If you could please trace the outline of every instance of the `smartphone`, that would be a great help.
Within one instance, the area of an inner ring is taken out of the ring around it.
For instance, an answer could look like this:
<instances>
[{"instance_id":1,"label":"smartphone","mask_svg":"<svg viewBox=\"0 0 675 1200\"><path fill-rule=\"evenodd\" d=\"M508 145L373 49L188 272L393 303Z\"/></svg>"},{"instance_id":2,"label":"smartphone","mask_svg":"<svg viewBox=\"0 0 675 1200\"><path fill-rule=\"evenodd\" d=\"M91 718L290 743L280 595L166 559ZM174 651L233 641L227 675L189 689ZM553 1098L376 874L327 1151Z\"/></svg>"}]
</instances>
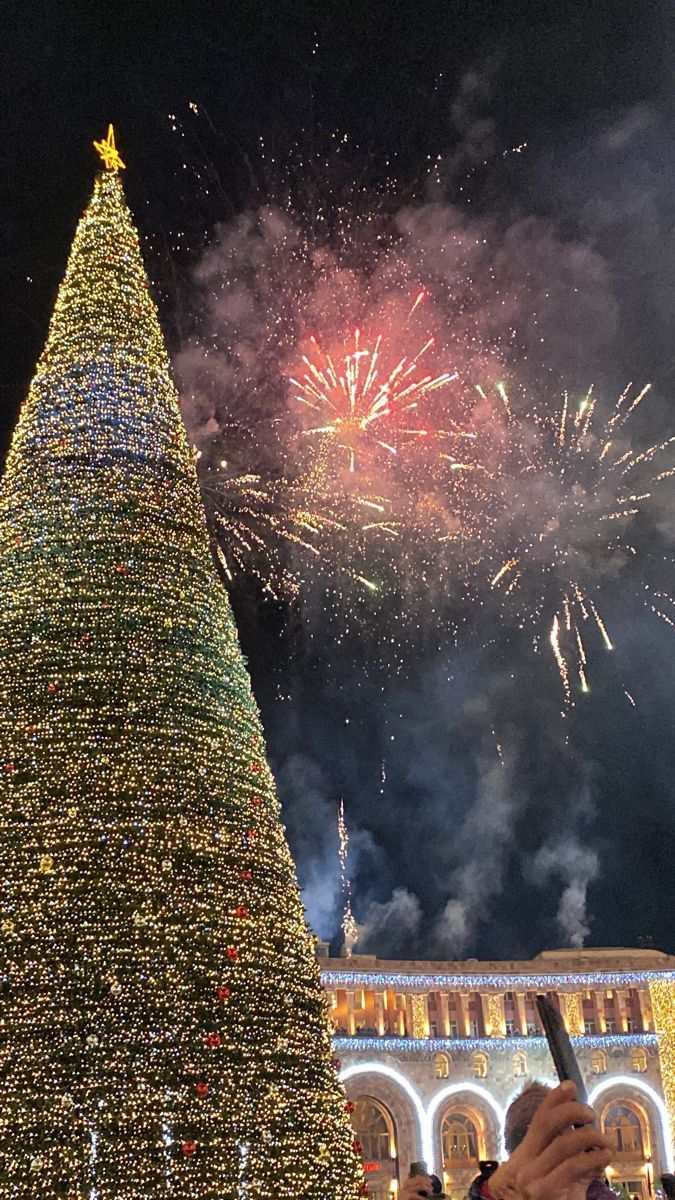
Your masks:
<instances>
[{"instance_id":1,"label":"smartphone","mask_svg":"<svg viewBox=\"0 0 675 1200\"><path fill-rule=\"evenodd\" d=\"M410 1176L413 1177L421 1175L428 1175L428 1168L426 1163L422 1161L412 1162L410 1168ZM443 1186L441 1181L437 1176L432 1174L430 1177L432 1182L432 1196L439 1198L443 1196Z\"/></svg>"},{"instance_id":2,"label":"smartphone","mask_svg":"<svg viewBox=\"0 0 675 1200\"><path fill-rule=\"evenodd\" d=\"M558 1077L560 1081L571 1080L576 1084L578 1100L587 1104L587 1092L569 1036L558 1011L545 995L537 995L536 1000L537 1007Z\"/></svg>"}]
</instances>

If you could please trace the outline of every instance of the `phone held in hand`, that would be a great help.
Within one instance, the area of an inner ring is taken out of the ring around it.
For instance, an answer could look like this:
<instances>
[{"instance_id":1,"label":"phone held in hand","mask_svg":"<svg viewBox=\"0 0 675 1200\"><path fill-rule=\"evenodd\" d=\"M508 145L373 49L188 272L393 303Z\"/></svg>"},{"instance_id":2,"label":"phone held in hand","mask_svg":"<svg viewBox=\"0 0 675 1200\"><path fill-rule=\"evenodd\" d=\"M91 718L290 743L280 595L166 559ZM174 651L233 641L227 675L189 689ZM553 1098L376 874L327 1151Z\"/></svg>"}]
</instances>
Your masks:
<instances>
[{"instance_id":1,"label":"phone held in hand","mask_svg":"<svg viewBox=\"0 0 675 1200\"><path fill-rule=\"evenodd\" d=\"M429 1171L426 1162L420 1161L411 1163L410 1169L410 1177L421 1176L429 1176ZM436 1175L430 1174L430 1178L432 1182L432 1196L439 1198L443 1196L443 1186L441 1181Z\"/></svg>"},{"instance_id":2,"label":"phone held in hand","mask_svg":"<svg viewBox=\"0 0 675 1200\"><path fill-rule=\"evenodd\" d=\"M559 1012L546 995L537 995L536 1004L558 1077L561 1082L569 1080L575 1083L577 1091L577 1099L583 1103L587 1103L587 1092L570 1039Z\"/></svg>"}]
</instances>

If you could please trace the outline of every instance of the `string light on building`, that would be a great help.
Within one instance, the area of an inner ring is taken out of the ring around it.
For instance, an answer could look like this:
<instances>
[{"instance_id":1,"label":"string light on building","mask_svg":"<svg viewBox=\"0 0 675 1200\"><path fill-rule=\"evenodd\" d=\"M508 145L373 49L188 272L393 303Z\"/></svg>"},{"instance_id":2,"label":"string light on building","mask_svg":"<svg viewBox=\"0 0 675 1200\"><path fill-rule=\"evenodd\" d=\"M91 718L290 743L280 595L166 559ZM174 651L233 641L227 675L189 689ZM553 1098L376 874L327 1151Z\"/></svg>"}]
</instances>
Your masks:
<instances>
[{"instance_id":1,"label":"string light on building","mask_svg":"<svg viewBox=\"0 0 675 1200\"><path fill-rule=\"evenodd\" d=\"M429 1027L426 1003L426 998L424 995L414 994L411 997L411 1013L412 1039L417 1042L424 1039L428 1038L429 1032Z\"/></svg>"},{"instance_id":2,"label":"string light on building","mask_svg":"<svg viewBox=\"0 0 675 1200\"><path fill-rule=\"evenodd\" d=\"M506 1030L504 1014L503 1000L501 995L496 993L490 993L487 998L488 1020L488 1031L492 1037L501 1037L505 1036Z\"/></svg>"},{"instance_id":3,"label":"string light on building","mask_svg":"<svg viewBox=\"0 0 675 1200\"><path fill-rule=\"evenodd\" d=\"M579 993L571 992L573 993L566 993L564 999L566 1014L566 1024L567 1030L571 1037L578 1037L584 1035L584 1025L582 999Z\"/></svg>"},{"instance_id":4,"label":"string light on building","mask_svg":"<svg viewBox=\"0 0 675 1200\"><path fill-rule=\"evenodd\" d=\"M423 974L412 970L408 972L384 971L336 971L326 970L323 974L325 987L347 986L355 987L427 989L431 987L440 989L483 990L505 991L510 989L539 990L565 990L570 987L583 988L595 987L622 988L647 984L656 979L675 987L675 970L658 972L647 970L642 971L574 972L567 974L533 972L529 974L516 973L512 975L488 972L481 974L464 972Z\"/></svg>"},{"instance_id":5,"label":"string light on building","mask_svg":"<svg viewBox=\"0 0 675 1200\"><path fill-rule=\"evenodd\" d=\"M495 1040L491 1037L451 1038L426 1038L382 1036L377 1037L340 1035L334 1038L333 1045L337 1052L376 1050L384 1053L422 1051L433 1053L440 1051L490 1051L495 1049ZM591 1035L570 1040L581 1049L627 1049L633 1046L658 1047L658 1040L655 1034L624 1034L620 1035ZM541 1048L546 1043L542 1036L508 1037L508 1047L515 1051L521 1049L532 1050Z\"/></svg>"},{"instance_id":6,"label":"string light on building","mask_svg":"<svg viewBox=\"0 0 675 1200\"><path fill-rule=\"evenodd\" d=\"M671 1127L671 1135L675 1143L675 987L664 979L655 978L650 981L649 988L662 1068L663 1089Z\"/></svg>"}]
</instances>

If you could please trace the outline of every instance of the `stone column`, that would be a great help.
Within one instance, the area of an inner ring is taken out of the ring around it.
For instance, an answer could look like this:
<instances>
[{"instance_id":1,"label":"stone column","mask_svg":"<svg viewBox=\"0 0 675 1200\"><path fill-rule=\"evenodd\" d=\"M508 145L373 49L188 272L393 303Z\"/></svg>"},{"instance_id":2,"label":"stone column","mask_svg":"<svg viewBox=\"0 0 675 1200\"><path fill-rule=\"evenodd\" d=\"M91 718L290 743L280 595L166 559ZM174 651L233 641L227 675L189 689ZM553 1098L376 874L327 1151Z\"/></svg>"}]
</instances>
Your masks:
<instances>
[{"instance_id":1,"label":"stone column","mask_svg":"<svg viewBox=\"0 0 675 1200\"><path fill-rule=\"evenodd\" d=\"M354 992L350 990L346 992L347 1006L347 1027L349 1035L353 1036L355 1033L355 1018L354 1014L355 1000Z\"/></svg>"},{"instance_id":2,"label":"stone column","mask_svg":"<svg viewBox=\"0 0 675 1200\"><path fill-rule=\"evenodd\" d=\"M527 1025L526 1002L524 993L515 993L515 1005L517 1032L522 1036L527 1036Z\"/></svg>"},{"instance_id":3,"label":"stone column","mask_svg":"<svg viewBox=\"0 0 675 1200\"><path fill-rule=\"evenodd\" d=\"M449 1005L448 996L446 992L441 992L439 997L441 1020L441 1036L450 1037L450 1028Z\"/></svg>"},{"instance_id":4,"label":"stone column","mask_svg":"<svg viewBox=\"0 0 675 1200\"><path fill-rule=\"evenodd\" d=\"M457 993L457 1000L459 1034L466 1037L470 1036L469 1017L469 993Z\"/></svg>"},{"instance_id":5,"label":"stone column","mask_svg":"<svg viewBox=\"0 0 675 1200\"><path fill-rule=\"evenodd\" d=\"M640 1012L642 1026L645 1031L652 1032L654 1029L654 1018L652 1009L651 990L653 989L642 986L637 989Z\"/></svg>"},{"instance_id":6,"label":"stone column","mask_svg":"<svg viewBox=\"0 0 675 1200\"><path fill-rule=\"evenodd\" d=\"M383 994L380 992L375 992L374 996L375 1018L375 1026L380 1037L384 1035L385 1027L383 1001Z\"/></svg>"},{"instance_id":7,"label":"stone column","mask_svg":"<svg viewBox=\"0 0 675 1200\"><path fill-rule=\"evenodd\" d=\"M596 989L592 992L594 1005L594 1009L596 1016L596 1032L603 1035L606 1031L606 1021L604 1007L604 991Z\"/></svg>"},{"instance_id":8,"label":"stone column","mask_svg":"<svg viewBox=\"0 0 675 1200\"><path fill-rule=\"evenodd\" d=\"M615 1008L618 1018L618 1025L617 1032L621 1033L626 1032L628 1015L627 1006L627 997L625 989L615 989Z\"/></svg>"}]
</instances>

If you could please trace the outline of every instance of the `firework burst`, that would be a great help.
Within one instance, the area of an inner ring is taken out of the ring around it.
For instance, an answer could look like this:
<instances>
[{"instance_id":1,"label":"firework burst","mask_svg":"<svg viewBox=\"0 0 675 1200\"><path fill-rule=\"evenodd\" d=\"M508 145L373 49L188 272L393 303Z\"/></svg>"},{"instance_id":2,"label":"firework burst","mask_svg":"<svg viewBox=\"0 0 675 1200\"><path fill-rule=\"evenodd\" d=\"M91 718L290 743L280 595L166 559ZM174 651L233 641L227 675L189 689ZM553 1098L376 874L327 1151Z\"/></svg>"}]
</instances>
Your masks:
<instances>
[{"instance_id":1,"label":"firework burst","mask_svg":"<svg viewBox=\"0 0 675 1200\"><path fill-rule=\"evenodd\" d=\"M310 420L304 431L305 436L323 439L332 444L345 456L351 473L355 473L358 457L365 456L370 459L375 454L398 455L400 442L429 436L430 430L420 422L420 406L429 395L457 379L457 373L424 371L424 358L434 345L434 337L429 337L413 355L392 356L381 333L369 343L357 327L350 346L337 356L326 351L315 337L310 338L311 354L303 356L304 373L290 379L292 398L310 412ZM410 311L411 315L424 298L425 293L420 291ZM436 431L437 436L449 436L446 432Z\"/></svg>"},{"instance_id":2,"label":"firework burst","mask_svg":"<svg viewBox=\"0 0 675 1200\"><path fill-rule=\"evenodd\" d=\"M675 442L674 436L637 450L627 442L626 425L649 391L649 386L634 394L630 387L623 392L607 420L598 420L596 397L592 389L576 404L566 394L557 412L548 415L529 410L522 416L512 410L504 384L496 388L498 419L481 448L465 496L466 525L474 530L478 544L474 554L478 580L484 579L500 603L503 617L523 628L532 627L535 650L547 640L560 677L566 705L573 703L575 683L583 694L589 691L590 633L607 652L615 648L602 611L602 598L609 579L640 558L640 549L630 537L636 519L647 507L657 486L675 475L675 468L664 459ZM650 592L647 603L656 615L667 621L674 600L666 594ZM490 397L479 387L480 399L489 403Z\"/></svg>"}]
</instances>

